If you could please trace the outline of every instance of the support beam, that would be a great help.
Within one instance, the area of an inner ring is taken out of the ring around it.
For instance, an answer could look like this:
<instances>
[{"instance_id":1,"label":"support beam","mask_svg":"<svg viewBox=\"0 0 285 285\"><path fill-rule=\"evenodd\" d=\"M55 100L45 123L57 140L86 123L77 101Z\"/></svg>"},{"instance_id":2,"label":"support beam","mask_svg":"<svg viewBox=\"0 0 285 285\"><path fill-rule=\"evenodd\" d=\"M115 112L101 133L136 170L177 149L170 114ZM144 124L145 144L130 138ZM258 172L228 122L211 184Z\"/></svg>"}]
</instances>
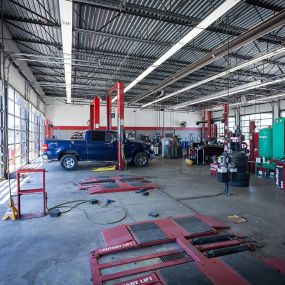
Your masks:
<instances>
[{"instance_id":1,"label":"support beam","mask_svg":"<svg viewBox=\"0 0 285 285\"><path fill-rule=\"evenodd\" d=\"M160 21L184 26L193 27L199 24L202 20L198 18L182 15L167 11L130 3L126 3L123 7L119 1L107 0L74 0L73 3L81 4L102 9L110 10L115 12L127 14ZM247 30L241 28L223 24L224 23L218 23L217 25L211 26L206 29L212 32L231 35L234 36L238 36ZM278 12L282 10L282 8L276 5L266 5L259 1L251 1L247 0L248 4L265 8ZM273 40L274 42L274 37L269 36L264 39L267 40Z\"/></svg>"},{"instance_id":2,"label":"support beam","mask_svg":"<svg viewBox=\"0 0 285 285\"><path fill-rule=\"evenodd\" d=\"M57 22L46 21L42 21L35 19L23 17L17 16L6 15L5 17L4 15L4 21L13 21L17 22L26 23L43 26L47 26L51 27L60 28L60 24Z\"/></svg>"}]
</instances>

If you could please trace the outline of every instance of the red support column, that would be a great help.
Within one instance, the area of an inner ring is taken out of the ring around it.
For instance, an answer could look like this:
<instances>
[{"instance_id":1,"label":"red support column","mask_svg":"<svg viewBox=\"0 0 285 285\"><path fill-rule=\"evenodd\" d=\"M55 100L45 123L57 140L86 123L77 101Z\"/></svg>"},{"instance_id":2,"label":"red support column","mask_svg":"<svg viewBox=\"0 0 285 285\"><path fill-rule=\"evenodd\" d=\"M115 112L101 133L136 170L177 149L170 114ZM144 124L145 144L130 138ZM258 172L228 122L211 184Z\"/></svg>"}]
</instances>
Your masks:
<instances>
[{"instance_id":1,"label":"red support column","mask_svg":"<svg viewBox=\"0 0 285 285\"><path fill-rule=\"evenodd\" d=\"M107 130L112 130L112 120L111 115L112 101L111 96L112 92L116 91L117 101L117 152L118 170L125 170L124 149L123 143L124 137L123 131L124 129L124 84L121 82L117 82L117 83L113 85L107 93L106 102L107 102L106 107L107 105Z\"/></svg>"},{"instance_id":2,"label":"red support column","mask_svg":"<svg viewBox=\"0 0 285 285\"><path fill-rule=\"evenodd\" d=\"M93 106L94 104L94 111L93 109L94 115L94 129L98 129L100 126L100 98L98 97L94 97Z\"/></svg>"},{"instance_id":3,"label":"red support column","mask_svg":"<svg viewBox=\"0 0 285 285\"><path fill-rule=\"evenodd\" d=\"M255 161L257 156L256 155L256 151L257 147L256 142L258 142L258 139L256 139L256 136L258 136L258 133L255 132L256 125L254 120L251 120L250 122L249 133L250 131L249 152L249 164L250 172L253 173L255 172Z\"/></svg>"},{"instance_id":4,"label":"red support column","mask_svg":"<svg viewBox=\"0 0 285 285\"><path fill-rule=\"evenodd\" d=\"M227 138L228 130L228 115L229 111L228 104L224 104L224 136L225 140Z\"/></svg>"},{"instance_id":5,"label":"red support column","mask_svg":"<svg viewBox=\"0 0 285 285\"><path fill-rule=\"evenodd\" d=\"M211 122L212 116L211 111L208 111L207 114L207 120L208 124L207 129L207 139L210 140L212 134L211 133Z\"/></svg>"},{"instance_id":6,"label":"red support column","mask_svg":"<svg viewBox=\"0 0 285 285\"><path fill-rule=\"evenodd\" d=\"M123 143L124 136L123 132L124 128L124 85L122 82L118 82L117 85L117 114L118 112L117 121L117 135L118 137L117 148L118 170L123 170L125 169L125 165Z\"/></svg>"},{"instance_id":7,"label":"red support column","mask_svg":"<svg viewBox=\"0 0 285 285\"><path fill-rule=\"evenodd\" d=\"M112 103L112 99L110 94L107 94L106 101L106 106L107 122L107 130L111 130L112 128L112 122L111 113Z\"/></svg>"},{"instance_id":8,"label":"red support column","mask_svg":"<svg viewBox=\"0 0 285 285\"><path fill-rule=\"evenodd\" d=\"M49 121L50 120L46 119L46 123L45 134L45 138L49 138Z\"/></svg>"},{"instance_id":9,"label":"red support column","mask_svg":"<svg viewBox=\"0 0 285 285\"><path fill-rule=\"evenodd\" d=\"M90 104L90 117L89 128L90 130L94 130L94 105L92 104Z\"/></svg>"},{"instance_id":10,"label":"red support column","mask_svg":"<svg viewBox=\"0 0 285 285\"><path fill-rule=\"evenodd\" d=\"M52 138L52 134L53 126L50 120L46 119L46 123L45 134L45 138Z\"/></svg>"},{"instance_id":11,"label":"red support column","mask_svg":"<svg viewBox=\"0 0 285 285\"><path fill-rule=\"evenodd\" d=\"M205 113L207 112L204 110L203 109L202 115L202 119L203 123L202 124L202 141L205 140L205 122L204 124L206 117L205 119L206 115Z\"/></svg>"}]
</instances>

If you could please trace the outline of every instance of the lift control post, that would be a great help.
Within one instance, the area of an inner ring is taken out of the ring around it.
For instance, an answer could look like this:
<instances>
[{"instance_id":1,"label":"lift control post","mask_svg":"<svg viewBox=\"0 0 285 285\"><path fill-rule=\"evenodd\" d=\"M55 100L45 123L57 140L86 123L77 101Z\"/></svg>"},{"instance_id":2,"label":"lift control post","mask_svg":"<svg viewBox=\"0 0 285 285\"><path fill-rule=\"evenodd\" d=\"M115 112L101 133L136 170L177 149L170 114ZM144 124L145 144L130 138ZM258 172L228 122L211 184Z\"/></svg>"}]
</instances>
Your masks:
<instances>
[{"instance_id":1,"label":"lift control post","mask_svg":"<svg viewBox=\"0 0 285 285\"><path fill-rule=\"evenodd\" d=\"M111 87L107 93L106 99L107 113L107 130L112 130L112 119L111 115L112 105L112 94L115 93L117 97L117 152L118 170L122 171L123 170L125 169L124 152L123 145L124 136L123 138L124 124L124 84L121 82L117 82Z\"/></svg>"}]
</instances>

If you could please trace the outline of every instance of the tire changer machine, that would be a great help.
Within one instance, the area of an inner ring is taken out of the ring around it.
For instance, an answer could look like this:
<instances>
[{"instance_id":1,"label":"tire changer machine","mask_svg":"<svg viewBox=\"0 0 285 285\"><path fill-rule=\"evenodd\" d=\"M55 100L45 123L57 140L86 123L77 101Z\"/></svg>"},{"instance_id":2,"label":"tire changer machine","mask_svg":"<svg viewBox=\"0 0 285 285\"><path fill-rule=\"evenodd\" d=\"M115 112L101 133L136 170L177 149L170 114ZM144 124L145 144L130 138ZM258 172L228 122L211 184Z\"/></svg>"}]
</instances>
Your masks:
<instances>
[{"instance_id":1,"label":"tire changer machine","mask_svg":"<svg viewBox=\"0 0 285 285\"><path fill-rule=\"evenodd\" d=\"M225 184L225 188L224 189L225 195L230 195L229 189L229 185L233 186L242 187L249 187L249 179L250 177L248 165L248 152L247 145L244 141L244 137L241 133L238 127L232 135L228 131L228 106L225 106L225 136L224 151L220 158L221 160L218 167L217 173L218 181Z\"/></svg>"}]
</instances>

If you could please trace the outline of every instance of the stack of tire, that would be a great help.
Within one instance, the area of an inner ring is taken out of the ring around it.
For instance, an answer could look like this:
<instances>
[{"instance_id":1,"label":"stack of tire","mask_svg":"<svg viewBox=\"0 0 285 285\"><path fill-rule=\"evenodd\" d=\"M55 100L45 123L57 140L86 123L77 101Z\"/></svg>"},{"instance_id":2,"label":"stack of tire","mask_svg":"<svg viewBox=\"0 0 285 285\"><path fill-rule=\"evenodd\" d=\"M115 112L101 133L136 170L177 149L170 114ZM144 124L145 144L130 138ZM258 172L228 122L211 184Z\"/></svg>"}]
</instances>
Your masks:
<instances>
[{"instance_id":1,"label":"stack of tire","mask_svg":"<svg viewBox=\"0 0 285 285\"><path fill-rule=\"evenodd\" d=\"M231 181L230 180L229 185L233 186L242 187L248 187L249 185L249 180L250 176L248 166L248 159L245 153L243 152L237 152L233 151L235 152L229 153L229 155L231 164L235 165L235 168L237 168L237 176L235 181Z\"/></svg>"}]
</instances>

